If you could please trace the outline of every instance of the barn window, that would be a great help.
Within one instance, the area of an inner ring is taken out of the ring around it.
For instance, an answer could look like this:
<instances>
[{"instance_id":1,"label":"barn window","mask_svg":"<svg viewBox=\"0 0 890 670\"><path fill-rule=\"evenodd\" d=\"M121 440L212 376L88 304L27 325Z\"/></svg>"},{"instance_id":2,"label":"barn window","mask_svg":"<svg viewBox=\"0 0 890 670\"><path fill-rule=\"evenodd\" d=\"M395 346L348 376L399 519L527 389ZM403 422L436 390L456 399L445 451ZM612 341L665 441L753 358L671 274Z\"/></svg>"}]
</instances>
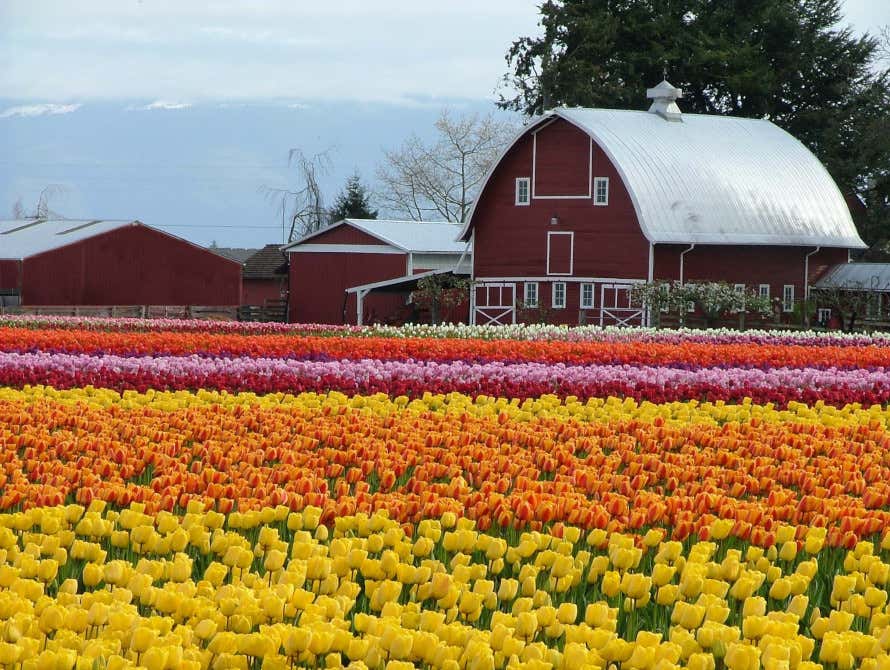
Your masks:
<instances>
[{"instance_id":1,"label":"barn window","mask_svg":"<svg viewBox=\"0 0 890 670\"><path fill-rule=\"evenodd\" d=\"M782 306L783 312L792 312L794 307L794 285L783 285L783 293Z\"/></svg>"},{"instance_id":2,"label":"barn window","mask_svg":"<svg viewBox=\"0 0 890 670\"><path fill-rule=\"evenodd\" d=\"M581 309L592 309L594 306L594 285L591 283L581 283L581 294L580 305Z\"/></svg>"},{"instance_id":3,"label":"barn window","mask_svg":"<svg viewBox=\"0 0 890 670\"><path fill-rule=\"evenodd\" d=\"M831 308L819 308L817 311L817 320L819 324L825 327L831 319Z\"/></svg>"},{"instance_id":4,"label":"barn window","mask_svg":"<svg viewBox=\"0 0 890 670\"><path fill-rule=\"evenodd\" d=\"M538 282L526 282L524 285L524 307L534 308L538 307Z\"/></svg>"},{"instance_id":5,"label":"barn window","mask_svg":"<svg viewBox=\"0 0 890 670\"><path fill-rule=\"evenodd\" d=\"M762 298L770 298L770 284L760 284L758 288L759 296Z\"/></svg>"},{"instance_id":6,"label":"barn window","mask_svg":"<svg viewBox=\"0 0 890 670\"><path fill-rule=\"evenodd\" d=\"M552 288L552 308L557 309L563 309L566 305L566 286L565 282L554 282Z\"/></svg>"},{"instance_id":7,"label":"barn window","mask_svg":"<svg viewBox=\"0 0 890 670\"><path fill-rule=\"evenodd\" d=\"M520 206L526 206L530 204L530 178L517 178L515 185L515 205Z\"/></svg>"},{"instance_id":8,"label":"barn window","mask_svg":"<svg viewBox=\"0 0 890 670\"><path fill-rule=\"evenodd\" d=\"M608 205L609 187L609 177L596 177L594 180L594 204L598 206L603 206Z\"/></svg>"}]
</instances>

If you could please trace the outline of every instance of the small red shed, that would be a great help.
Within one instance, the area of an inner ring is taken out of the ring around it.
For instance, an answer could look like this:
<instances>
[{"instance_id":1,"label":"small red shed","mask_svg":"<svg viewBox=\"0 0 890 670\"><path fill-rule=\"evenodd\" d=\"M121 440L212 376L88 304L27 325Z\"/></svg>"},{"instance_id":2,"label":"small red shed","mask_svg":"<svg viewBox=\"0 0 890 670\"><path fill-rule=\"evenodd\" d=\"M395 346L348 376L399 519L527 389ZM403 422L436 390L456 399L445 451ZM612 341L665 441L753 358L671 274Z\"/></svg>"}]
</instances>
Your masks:
<instances>
[{"instance_id":1,"label":"small red shed","mask_svg":"<svg viewBox=\"0 0 890 670\"><path fill-rule=\"evenodd\" d=\"M285 247L289 262L289 322L339 324L344 323L399 322L409 317L412 310L407 301L411 289L374 291L400 283L408 285L410 281L392 282L388 280L411 280L415 275L432 271L455 269L459 263L469 269L469 244L457 240L462 225L445 222L425 222L359 219L345 219L326 228L305 236Z\"/></svg>"},{"instance_id":2,"label":"small red shed","mask_svg":"<svg viewBox=\"0 0 890 670\"><path fill-rule=\"evenodd\" d=\"M630 300L632 284L655 280L720 280L757 290L779 300L788 313L826 269L849 260L849 250L864 248L840 191L818 159L796 139L767 120L681 113L676 101L682 92L664 81L646 93L653 101L649 111L560 108L532 121L518 135L489 172L460 237L473 245L471 322L481 324L513 323L523 318L517 307L541 311L553 323L644 324L648 315Z\"/></svg>"},{"instance_id":3,"label":"small red shed","mask_svg":"<svg viewBox=\"0 0 890 670\"><path fill-rule=\"evenodd\" d=\"M0 290L15 297L24 306L53 305L177 305L236 306L240 304L241 286L241 265L206 249L137 221L45 219L0 221Z\"/></svg>"}]
</instances>

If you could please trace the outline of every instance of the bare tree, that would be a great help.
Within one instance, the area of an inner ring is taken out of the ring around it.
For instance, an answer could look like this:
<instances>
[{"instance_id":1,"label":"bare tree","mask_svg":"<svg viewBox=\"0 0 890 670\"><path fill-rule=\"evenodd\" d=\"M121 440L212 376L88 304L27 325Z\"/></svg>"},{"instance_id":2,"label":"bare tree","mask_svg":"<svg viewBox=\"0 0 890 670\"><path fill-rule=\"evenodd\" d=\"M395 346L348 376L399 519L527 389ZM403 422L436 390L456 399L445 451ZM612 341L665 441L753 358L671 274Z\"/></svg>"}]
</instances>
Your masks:
<instances>
[{"instance_id":1,"label":"bare tree","mask_svg":"<svg viewBox=\"0 0 890 670\"><path fill-rule=\"evenodd\" d=\"M17 199L12 208L12 215L14 219L28 219L65 218L49 208L49 200L55 196L64 195L65 189L62 185L54 184L50 184L42 189L35 209L29 212L24 206L21 196Z\"/></svg>"},{"instance_id":2,"label":"bare tree","mask_svg":"<svg viewBox=\"0 0 890 670\"><path fill-rule=\"evenodd\" d=\"M290 242L303 236L320 229L328 223L327 211L319 181L320 176L326 175L331 169L332 163L327 150L308 157L299 149L290 149L288 156L288 166L296 169L297 175L296 186L292 189L285 189L266 187L262 188L267 197L276 201L281 210L283 231L286 242Z\"/></svg>"},{"instance_id":3,"label":"bare tree","mask_svg":"<svg viewBox=\"0 0 890 670\"><path fill-rule=\"evenodd\" d=\"M435 124L438 136L433 144L427 144L413 133L398 150L385 151L384 163L376 171L382 189L379 198L384 207L401 216L418 221L434 219L460 222L465 220L487 173L506 145L515 130L513 124L495 118L490 114L481 117L477 114L456 116L445 109Z\"/></svg>"}]
</instances>

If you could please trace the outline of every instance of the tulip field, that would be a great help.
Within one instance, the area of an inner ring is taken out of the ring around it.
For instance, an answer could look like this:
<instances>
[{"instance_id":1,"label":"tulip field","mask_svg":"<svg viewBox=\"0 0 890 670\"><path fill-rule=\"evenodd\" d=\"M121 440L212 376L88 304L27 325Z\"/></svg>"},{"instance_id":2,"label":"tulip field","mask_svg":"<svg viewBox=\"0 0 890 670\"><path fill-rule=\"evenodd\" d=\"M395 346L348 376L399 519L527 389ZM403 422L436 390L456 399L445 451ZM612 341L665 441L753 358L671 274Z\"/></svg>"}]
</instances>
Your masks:
<instances>
[{"instance_id":1,"label":"tulip field","mask_svg":"<svg viewBox=\"0 0 890 670\"><path fill-rule=\"evenodd\" d=\"M890 670L890 337L799 332L670 331L543 327L351 327L0 316L0 669L102 669L305 668L492 670L496 668L638 670Z\"/></svg>"}]
</instances>

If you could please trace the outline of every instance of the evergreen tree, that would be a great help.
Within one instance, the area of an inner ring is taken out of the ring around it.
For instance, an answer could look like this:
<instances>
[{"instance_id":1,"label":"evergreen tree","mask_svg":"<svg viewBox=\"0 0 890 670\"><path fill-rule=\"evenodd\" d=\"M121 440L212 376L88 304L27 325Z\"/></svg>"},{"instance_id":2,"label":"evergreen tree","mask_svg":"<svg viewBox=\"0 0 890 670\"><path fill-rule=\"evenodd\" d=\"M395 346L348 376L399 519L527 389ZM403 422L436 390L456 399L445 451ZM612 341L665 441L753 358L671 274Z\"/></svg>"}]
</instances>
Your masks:
<instances>
[{"instance_id":1,"label":"evergreen tree","mask_svg":"<svg viewBox=\"0 0 890 670\"><path fill-rule=\"evenodd\" d=\"M329 222L334 223L346 218L376 219L379 211L371 209L370 196L366 188L361 182L360 175L356 171L347 181L343 190L338 196L333 207L329 213Z\"/></svg>"},{"instance_id":2,"label":"evergreen tree","mask_svg":"<svg viewBox=\"0 0 890 670\"><path fill-rule=\"evenodd\" d=\"M890 67L880 62L880 42L870 35L856 36L843 25L839 0L559 0L546 0L541 7L542 36L516 39L506 56L511 71L505 78L517 95L499 100L499 106L532 114L560 105L644 110L649 105L644 92L665 77L685 92L680 107L686 112L768 118L803 142L824 163L844 194L859 194L870 208L868 225L860 225L860 232L870 245L890 238Z\"/></svg>"}]
</instances>

